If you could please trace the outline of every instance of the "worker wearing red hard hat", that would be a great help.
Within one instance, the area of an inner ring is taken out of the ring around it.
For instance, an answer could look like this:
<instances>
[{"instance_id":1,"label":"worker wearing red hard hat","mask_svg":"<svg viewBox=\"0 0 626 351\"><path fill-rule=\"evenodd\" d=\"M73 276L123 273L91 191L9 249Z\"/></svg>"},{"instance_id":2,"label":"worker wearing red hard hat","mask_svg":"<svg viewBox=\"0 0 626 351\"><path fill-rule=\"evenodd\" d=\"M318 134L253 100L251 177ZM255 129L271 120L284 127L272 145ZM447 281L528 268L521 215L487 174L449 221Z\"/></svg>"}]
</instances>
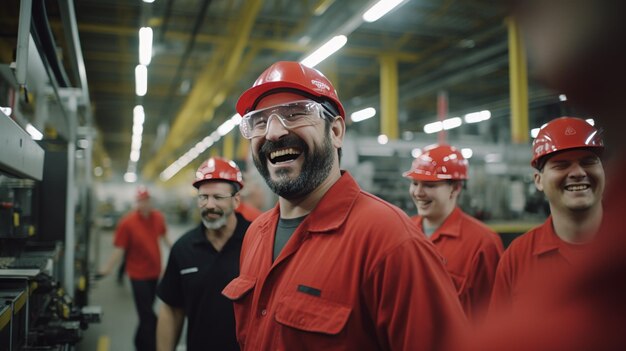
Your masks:
<instances>
[{"instance_id":1,"label":"worker wearing red hard hat","mask_svg":"<svg viewBox=\"0 0 626 351\"><path fill-rule=\"evenodd\" d=\"M400 209L361 190L349 173L339 169L340 153L346 129L344 109L331 82L319 71L296 62L277 62L262 73L253 86L242 94L237 103L237 110L242 116L240 131L249 140L254 164L272 191L278 195L278 202L272 210L264 213L252 223L245 237L241 255L241 274L223 290L223 294L234 302L238 339L241 350L437 350L446 338L463 324L463 313L452 283L439 256L420 231Z\"/></svg>"},{"instance_id":2,"label":"worker wearing red hard hat","mask_svg":"<svg viewBox=\"0 0 626 351\"><path fill-rule=\"evenodd\" d=\"M155 337L157 319L153 309L156 296L156 288L158 279L161 273L161 255L159 238L170 248L172 244L166 234L167 228L163 214L152 207L151 196L147 187L142 185L137 188L135 194L136 208L124 216L117 226L114 237L114 249L106 263L99 272L97 276L105 276L110 274L114 266L123 256L125 261L125 269L130 279L134 302L137 310L139 323L134 338L134 345L137 350L156 350Z\"/></svg>"},{"instance_id":3,"label":"worker wearing red hard hat","mask_svg":"<svg viewBox=\"0 0 626 351\"><path fill-rule=\"evenodd\" d=\"M197 190L197 205L201 212L201 223L181 236L172 247L165 272L156 292L163 303L159 311L157 333L157 350L172 350L176 348L185 319L187 319L187 350L193 351L210 349L231 351L239 349L235 335L235 323L231 302L221 294L222 289L239 273L240 250L244 235L250 223L236 210L241 201L239 193L243 186L242 173L233 161L218 157L211 157L199 166L192 184Z\"/></svg>"},{"instance_id":4,"label":"worker wearing red hard hat","mask_svg":"<svg viewBox=\"0 0 626 351\"><path fill-rule=\"evenodd\" d=\"M516 308L508 313L503 312L490 318L483 327L468 329L468 337L456 337L449 351L558 351L625 350L626 346L626 278L626 215L626 189L623 184L626 174L626 139L623 135L626 128L623 99L626 87L626 52L622 44L626 38L626 23L623 18L626 11L626 2L610 0L587 0L573 1L543 0L539 1L513 0L511 24L518 25L524 41L534 76L554 91L566 94L569 105L592 115L596 124L603 127L603 139L611 148L610 158L604 157L607 171L607 187L602 201L603 207L602 222L595 237L584 252L582 262L574 264L570 269L560 272L555 282L554 275L547 276L535 285L532 293L517 296Z\"/></svg>"},{"instance_id":5,"label":"worker wearing red hard hat","mask_svg":"<svg viewBox=\"0 0 626 351\"><path fill-rule=\"evenodd\" d=\"M463 187L463 182L468 179L468 162L458 149L448 145L430 145L423 149L421 154L413 161L411 169L402 175L412 181L408 190L419 214L411 218L433 243L446 261L446 268L455 283L460 301L469 319L478 320L487 308L493 285L497 266L504 247L498 234L476 219L466 214L456 205Z\"/></svg>"},{"instance_id":6,"label":"worker wearing red hard hat","mask_svg":"<svg viewBox=\"0 0 626 351\"><path fill-rule=\"evenodd\" d=\"M534 176L536 188L544 193L549 203L551 214L545 223L514 240L503 256L499 265L491 305L496 310L506 308L515 303L515 298L523 290L530 286L537 275L548 275L552 270L570 266L580 255L597 230L602 220L603 209L601 200L604 192L605 176L601 158L604 148L600 131L581 118L562 117L551 121L541 128L532 146L533 157L530 164L536 169Z\"/></svg>"}]
</instances>

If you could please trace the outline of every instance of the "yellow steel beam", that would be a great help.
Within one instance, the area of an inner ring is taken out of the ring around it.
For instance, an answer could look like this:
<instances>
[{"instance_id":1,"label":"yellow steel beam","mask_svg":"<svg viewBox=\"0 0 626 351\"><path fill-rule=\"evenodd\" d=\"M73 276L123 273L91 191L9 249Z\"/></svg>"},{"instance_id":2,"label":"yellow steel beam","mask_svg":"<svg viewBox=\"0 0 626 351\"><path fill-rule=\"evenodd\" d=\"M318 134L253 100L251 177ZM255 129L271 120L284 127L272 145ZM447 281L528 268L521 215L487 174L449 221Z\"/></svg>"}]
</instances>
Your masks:
<instances>
[{"instance_id":1,"label":"yellow steel beam","mask_svg":"<svg viewBox=\"0 0 626 351\"><path fill-rule=\"evenodd\" d=\"M510 93L511 107L511 138L513 143L519 144L528 142L529 138L528 105L528 83L526 57L522 40L518 25L512 17L507 19L508 36L509 58Z\"/></svg>"},{"instance_id":2,"label":"yellow steel beam","mask_svg":"<svg viewBox=\"0 0 626 351\"><path fill-rule=\"evenodd\" d=\"M249 150L249 141L239 135L238 141L239 140L236 158L240 160L246 160L248 156ZM238 129L236 132L239 133Z\"/></svg>"},{"instance_id":3,"label":"yellow steel beam","mask_svg":"<svg viewBox=\"0 0 626 351\"><path fill-rule=\"evenodd\" d=\"M397 59L392 56L384 55L380 57L380 95L381 99L380 103L381 107L381 133L386 135L391 140L398 139L399 135L398 118L398 70Z\"/></svg>"},{"instance_id":4,"label":"yellow steel beam","mask_svg":"<svg viewBox=\"0 0 626 351\"><path fill-rule=\"evenodd\" d=\"M249 42L249 47L259 49L270 49L280 51L304 53L311 51L314 47L310 45L304 45L293 42L271 39L256 39ZM138 36L138 29L133 27L129 27L95 24L81 23L79 26L79 32L85 32L125 36ZM342 49L342 55L362 57L376 57L380 54L380 50L374 48L358 47L351 46ZM219 45L228 45L233 39L228 35L220 35L198 34L195 39L197 43ZM400 51L387 53L396 57L399 61L412 62L417 62L423 55L411 52ZM179 32L167 31L165 38L168 40L183 41L182 42L189 40L190 33L186 32ZM53 22L50 27L61 26L60 22Z\"/></svg>"},{"instance_id":5,"label":"yellow steel beam","mask_svg":"<svg viewBox=\"0 0 626 351\"><path fill-rule=\"evenodd\" d=\"M319 16L323 14L335 1L336 0L320 0L314 5L313 9L313 13L317 16Z\"/></svg>"},{"instance_id":6,"label":"yellow steel beam","mask_svg":"<svg viewBox=\"0 0 626 351\"><path fill-rule=\"evenodd\" d=\"M226 134L223 138L223 149L222 156L226 158L231 160L234 159L235 153L235 148L234 137L235 139L234 132L236 131L231 131L230 133Z\"/></svg>"},{"instance_id":7,"label":"yellow steel beam","mask_svg":"<svg viewBox=\"0 0 626 351\"><path fill-rule=\"evenodd\" d=\"M235 80L237 69L242 61L243 53L248 41L250 33L262 4L262 0L249 0L243 7L242 13L238 17L236 32L231 46L225 46L220 52L213 55L213 60L202 71L199 78L175 120L164 144L154 157L150 160L144 169L144 178L151 179L166 166L164 162L167 157L177 151L189 137L194 135L198 127L204 122L212 118L216 107L223 102L225 96ZM222 57L226 62L218 62Z\"/></svg>"}]
</instances>

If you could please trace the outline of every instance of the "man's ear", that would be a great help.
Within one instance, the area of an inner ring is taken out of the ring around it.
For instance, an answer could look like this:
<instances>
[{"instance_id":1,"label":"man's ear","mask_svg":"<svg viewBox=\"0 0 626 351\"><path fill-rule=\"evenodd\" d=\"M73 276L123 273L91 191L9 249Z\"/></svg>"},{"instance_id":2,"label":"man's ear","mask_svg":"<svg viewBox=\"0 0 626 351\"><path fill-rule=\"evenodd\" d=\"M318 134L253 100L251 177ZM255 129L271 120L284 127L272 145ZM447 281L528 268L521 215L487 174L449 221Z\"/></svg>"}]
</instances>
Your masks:
<instances>
[{"instance_id":1,"label":"man's ear","mask_svg":"<svg viewBox=\"0 0 626 351\"><path fill-rule=\"evenodd\" d=\"M534 174L534 182L537 189L538 190L543 192L543 187L541 183L542 172L536 170Z\"/></svg>"},{"instance_id":2,"label":"man's ear","mask_svg":"<svg viewBox=\"0 0 626 351\"><path fill-rule=\"evenodd\" d=\"M452 181L451 188L452 186L451 198L455 196L456 196L457 200L458 198L459 197L463 187L463 182L461 181L454 181L453 183Z\"/></svg>"},{"instance_id":3,"label":"man's ear","mask_svg":"<svg viewBox=\"0 0 626 351\"><path fill-rule=\"evenodd\" d=\"M343 145L343 141L345 134L346 127L345 124L345 120L340 116L336 116L332 122L331 121L330 134L332 143L335 148L341 148Z\"/></svg>"}]
</instances>

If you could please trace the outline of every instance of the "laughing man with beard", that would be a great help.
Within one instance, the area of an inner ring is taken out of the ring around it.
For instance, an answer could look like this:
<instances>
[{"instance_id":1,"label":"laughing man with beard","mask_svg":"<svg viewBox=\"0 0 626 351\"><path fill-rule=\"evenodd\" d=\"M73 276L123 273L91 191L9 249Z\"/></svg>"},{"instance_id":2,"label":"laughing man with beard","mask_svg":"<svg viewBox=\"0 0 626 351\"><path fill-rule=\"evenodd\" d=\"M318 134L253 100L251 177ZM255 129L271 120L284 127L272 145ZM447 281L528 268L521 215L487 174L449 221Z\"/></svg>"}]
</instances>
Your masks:
<instances>
[{"instance_id":1,"label":"laughing man with beard","mask_svg":"<svg viewBox=\"0 0 626 351\"><path fill-rule=\"evenodd\" d=\"M445 271L441 258L420 231L400 209L361 190L349 173L341 170L339 165L345 129L345 113L331 82L318 71L295 62L278 62L268 68L238 100L237 111L243 116L239 130L250 142L251 152L256 167L274 193L279 196L277 206L257 218L248 230L242 246L240 275L223 290L223 294L234 302L238 343L243 350L438 350L446 338L464 324L464 316L451 279Z\"/></svg>"},{"instance_id":2,"label":"laughing man with beard","mask_svg":"<svg viewBox=\"0 0 626 351\"><path fill-rule=\"evenodd\" d=\"M524 295L527 289L534 288L536 280L552 275L559 280L559 274L554 272L568 269L577 261L600 226L603 214L602 197L604 191L605 177L601 157L604 147L599 131L584 120L570 117L563 117L552 120L541 129L533 143L533 157L531 164L535 169L534 178L537 189L545 194L550 206L551 214L544 224L531 230L513 241L502 257L498 266L490 307L494 312L513 307L516 303L517 296Z\"/></svg>"},{"instance_id":3,"label":"laughing man with beard","mask_svg":"<svg viewBox=\"0 0 626 351\"><path fill-rule=\"evenodd\" d=\"M158 287L158 296L163 302L159 312L157 330L157 350L162 351L170 351L176 349L185 318L188 318L187 337L187 351L211 350L232 351L239 350L235 336L235 323L231 302L221 294L221 290L234 278L239 274L239 256L244 235L250 223L239 213L234 210L241 204L240 191L243 185L241 172L234 162L217 157L211 157L198 168L193 185L198 190L197 203L200 210L202 223L182 236L172 247L165 273Z\"/></svg>"}]
</instances>

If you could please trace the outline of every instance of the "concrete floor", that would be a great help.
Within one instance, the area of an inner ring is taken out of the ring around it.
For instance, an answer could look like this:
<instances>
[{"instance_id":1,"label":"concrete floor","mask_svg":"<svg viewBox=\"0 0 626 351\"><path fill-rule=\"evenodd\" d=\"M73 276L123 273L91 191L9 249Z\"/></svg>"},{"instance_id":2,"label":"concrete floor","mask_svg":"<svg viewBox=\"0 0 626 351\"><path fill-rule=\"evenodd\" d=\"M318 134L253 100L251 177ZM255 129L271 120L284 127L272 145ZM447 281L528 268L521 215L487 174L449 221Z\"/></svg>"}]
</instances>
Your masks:
<instances>
[{"instance_id":1,"label":"concrete floor","mask_svg":"<svg viewBox=\"0 0 626 351\"><path fill-rule=\"evenodd\" d=\"M132 296L130 284L126 276L122 284L118 284L116 274L112 274L101 280L93 282L89 297L89 305L102 306L102 318L101 323L91 324L84 334L83 339L76 346L76 351L134 351L133 341L135 330L137 326L137 316ZM95 268L106 262L112 250L113 234L111 230L94 231L92 255ZM172 225L168 223L168 235L173 242L185 232L193 227L193 223L186 225ZM169 252L168 248L162 247L163 266L165 266ZM186 350L184 343L186 336L184 329L178 351ZM158 309L160 300L155 305L155 314Z\"/></svg>"}]
</instances>

